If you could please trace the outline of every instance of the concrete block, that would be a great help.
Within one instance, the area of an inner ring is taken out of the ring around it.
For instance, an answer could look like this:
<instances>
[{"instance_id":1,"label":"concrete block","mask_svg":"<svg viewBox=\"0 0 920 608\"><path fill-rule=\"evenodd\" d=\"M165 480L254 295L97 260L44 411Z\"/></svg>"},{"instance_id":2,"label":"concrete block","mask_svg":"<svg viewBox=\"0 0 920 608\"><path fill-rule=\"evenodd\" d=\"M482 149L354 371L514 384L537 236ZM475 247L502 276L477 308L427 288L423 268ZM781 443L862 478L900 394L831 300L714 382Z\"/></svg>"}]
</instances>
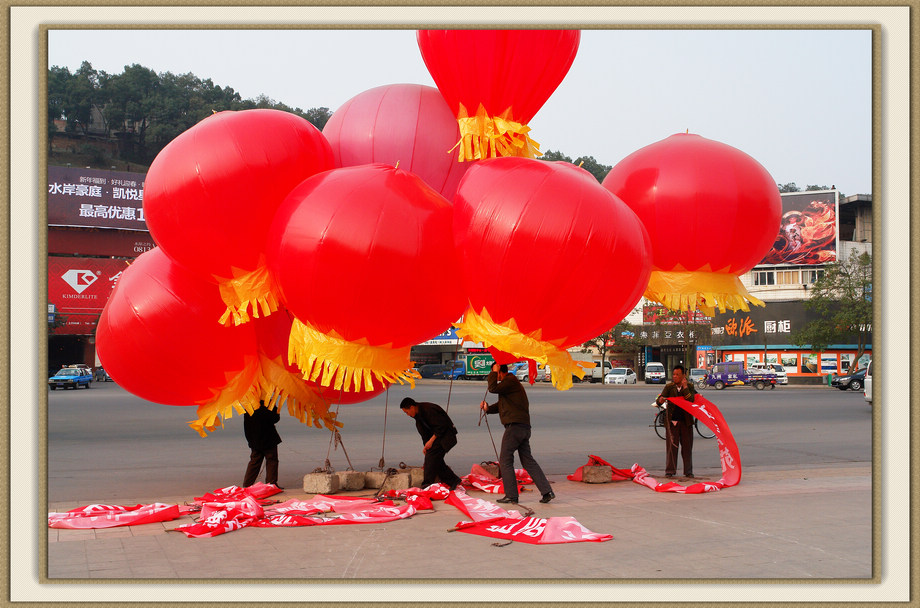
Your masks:
<instances>
[{"instance_id":1,"label":"concrete block","mask_svg":"<svg viewBox=\"0 0 920 608\"><path fill-rule=\"evenodd\" d=\"M407 469L410 479L410 487L420 487L424 479L424 469L420 467L414 467Z\"/></svg>"},{"instance_id":2,"label":"concrete block","mask_svg":"<svg viewBox=\"0 0 920 608\"><path fill-rule=\"evenodd\" d=\"M583 482L588 483L608 483L612 481L612 467L605 465L599 465L597 466L584 466L582 472Z\"/></svg>"},{"instance_id":3,"label":"concrete block","mask_svg":"<svg viewBox=\"0 0 920 608\"><path fill-rule=\"evenodd\" d=\"M408 490L410 487L410 473L398 473L388 477L380 488L382 491L397 490Z\"/></svg>"},{"instance_id":4,"label":"concrete block","mask_svg":"<svg viewBox=\"0 0 920 608\"><path fill-rule=\"evenodd\" d=\"M497 478L500 477L499 468L498 464L482 464L481 467L490 474Z\"/></svg>"},{"instance_id":5,"label":"concrete block","mask_svg":"<svg viewBox=\"0 0 920 608\"><path fill-rule=\"evenodd\" d=\"M319 473L311 473L304 476L304 492L311 494L333 494L339 491L340 487L339 477L337 475L323 472Z\"/></svg>"},{"instance_id":6,"label":"concrete block","mask_svg":"<svg viewBox=\"0 0 920 608\"><path fill-rule=\"evenodd\" d=\"M369 471L365 473L365 488L375 489L379 489L383 483L383 482L386 477L386 471Z\"/></svg>"},{"instance_id":7,"label":"concrete block","mask_svg":"<svg viewBox=\"0 0 920 608\"><path fill-rule=\"evenodd\" d=\"M334 473L338 480L340 489L344 491L362 490L365 486L365 473L360 471L338 471Z\"/></svg>"}]
</instances>

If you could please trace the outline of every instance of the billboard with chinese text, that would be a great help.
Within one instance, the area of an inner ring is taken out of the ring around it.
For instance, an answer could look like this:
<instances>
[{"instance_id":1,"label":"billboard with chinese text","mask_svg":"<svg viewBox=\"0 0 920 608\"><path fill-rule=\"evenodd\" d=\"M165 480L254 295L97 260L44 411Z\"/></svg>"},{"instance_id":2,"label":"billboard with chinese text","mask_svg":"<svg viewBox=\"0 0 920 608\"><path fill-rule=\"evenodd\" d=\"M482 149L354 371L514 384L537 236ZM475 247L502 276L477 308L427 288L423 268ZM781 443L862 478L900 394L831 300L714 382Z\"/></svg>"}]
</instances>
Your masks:
<instances>
[{"instance_id":1,"label":"billboard with chinese text","mask_svg":"<svg viewBox=\"0 0 920 608\"><path fill-rule=\"evenodd\" d=\"M790 193L782 194L782 215L780 229L773 246L760 263L772 265L814 265L837 261L838 255L838 191L832 190Z\"/></svg>"},{"instance_id":2,"label":"billboard with chinese text","mask_svg":"<svg viewBox=\"0 0 920 608\"><path fill-rule=\"evenodd\" d=\"M126 230L147 230L143 213L143 197L145 174L141 173L110 171L71 167L49 166L47 170L47 201L49 226L65 226L121 229Z\"/></svg>"},{"instance_id":3,"label":"billboard with chinese text","mask_svg":"<svg viewBox=\"0 0 920 608\"><path fill-rule=\"evenodd\" d=\"M721 313L717 312L713 318L711 331L713 342L717 345L749 345L762 347L766 344L791 344L792 333L803 329L810 322L819 318L819 314L806 309L802 300L788 302L766 302L766 307L752 306L749 312L740 311ZM847 336L841 343L857 343L857 335ZM871 331L868 337L868 343L872 341Z\"/></svg>"},{"instance_id":4,"label":"billboard with chinese text","mask_svg":"<svg viewBox=\"0 0 920 608\"><path fill-rule=\"evenodd\" d=\"M125 260L94 258L60 257L49 256L48 261L48 304L54 306L55 314L63 316L66 320L63 326L54 328L53 334L65 334L85 335L94 333L100 315L110 295L127 264Z\"/></svg>"},{"instance_id":5,"label":"billboard with chinese text","mask_svg":"<svg viewBox=\"0 0 920 608\"><path fill-rule=\"evenodd\" d=\"M642 324L654 324L659 323L663 325L694 324L708 324L712 319L699 310L687 311L673 311L658 303L647 303L642 305Z\"/></svg>"}]
</instances>

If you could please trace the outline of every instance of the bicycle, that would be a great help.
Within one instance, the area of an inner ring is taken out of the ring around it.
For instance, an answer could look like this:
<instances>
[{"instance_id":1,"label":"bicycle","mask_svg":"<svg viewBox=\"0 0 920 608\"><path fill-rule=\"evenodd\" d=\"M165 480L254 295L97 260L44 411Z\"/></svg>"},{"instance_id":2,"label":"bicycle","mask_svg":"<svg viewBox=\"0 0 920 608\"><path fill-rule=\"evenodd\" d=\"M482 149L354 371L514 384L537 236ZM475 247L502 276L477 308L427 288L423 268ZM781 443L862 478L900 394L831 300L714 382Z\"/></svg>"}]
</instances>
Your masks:
<instances>
[{"instance_id":1,"label":"bicycle","mask_svg":"<svg viewBox=\"0 0 920 608\"><path fill-rule=\"evenodd\" d=\"M654 427L656 433L662 440L666 439L666 409L662 406L653 401L652 405L657 409L653 419L653 423L649 426ZM698 418L694 417L692 425L695 430L700 437L706 439L711 439L715 437L715 433L704 424L701 425Z\"/></svg>"}]
</instances>

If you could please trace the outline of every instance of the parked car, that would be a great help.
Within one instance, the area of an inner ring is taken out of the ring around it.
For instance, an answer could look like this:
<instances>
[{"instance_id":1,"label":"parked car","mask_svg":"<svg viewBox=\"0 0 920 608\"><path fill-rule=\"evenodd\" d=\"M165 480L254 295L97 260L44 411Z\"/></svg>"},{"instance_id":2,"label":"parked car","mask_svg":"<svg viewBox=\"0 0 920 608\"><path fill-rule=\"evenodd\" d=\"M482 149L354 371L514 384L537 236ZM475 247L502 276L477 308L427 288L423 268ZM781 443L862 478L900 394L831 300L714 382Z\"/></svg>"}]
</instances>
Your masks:
<instances>
[{"instance_id":1,"label":"parked car","mask_svg":"<svg viewBox=\"0 0 920 608\"><path fill-rule=\"evenodd\" d=\"M612 371L612 367L611 363L607 361L603 361L603 368L600 361L596 361L594 369L590 370L586 370L584 379L594 383L603 382L607 374L608 374Z\"/></svg>"},{"instance_id":2,"label":"parked car","mask_svg":"<svg viewBox=\"0 0 920 608\"><path fill-rule=\"evenodd\" d=\"M81 363L79 364L72 364L64 365L63 368L76 368L90 375L91 382L95 379L94 377L92 368L85 364Z\"/></svg>"},{"instance_id":3,"label":"parked car","mask_svg":"<svg viewBox=\"0 0 920 608\"><path fill-rule=\"evenodd\" d=\"M867 402L872 403L873 398L872 389L872 372L873 374L872 360L870 360L867 366L864 381L864 397Z\"/></svg>"},{"instance_id":4,"label":"parked car","mask_svg":"<svg viewBox=\"0 0 920 608\"><path fill-rule=\"evenodd\" d=\"M720 390L727 387L748 385L762 391L768 385L772 390L776 383L776 376L772 371L756 370L752 373L744 367L744 363L739 361L723 362L715 364L704 380L705 384Z\"/></svg>"},{"instance_id":5,"label":"parked car","mask_svg":"<svg viewBox=\"0 0 920 608\"><path fill-rule=\"evenodd\" d=\"M782 385L788 385L788 375L785 369L782 365L773 363L753 363L747 368L753 372L759 370L766 372L772 372L776 377L776 383Z\"/></svg>"},{"instance_id":6,"label":"parked car","mask_svg":"<svg viewBox=\"0 0 920 608\"><path fill-rule=\"evenodd\" d=\"M48 379L49 388L52 390L59 388L78 388L82 386L85 388L90 388L90 384L92 380L92 374L88 369L84 369L77 367L64 367Z\"/></svg>"},{"instance_id":7,"label":"parked car","mask_svg":"<svg viewBox=\"0 0 920 608\"><path fill-rule=\"evenodd\" d=\"M853 374L836 375L832 377L830 385L841 390L851 390L858 391L864 388L867 368L863 368L852 373Z\"/></svg>"},{"instance_id":8,"label":"parked car","mask_svg":"<svg viewBox=\"0 0 920 608\"><path fill-rule=\"evenodd\" d=\"M645 371L645 384L656 383L665 384L667 381L667 376L665 368L663 364L659 362L650 362L646 364Z\"/></svg>"},{"instance_id":9,"label":"parked car","mask_svg":"<svg viewBox=\"0 0 920 608\"><path fill-rule=\"evenodd\" d=\"M419 367L418 370L422 378L444 378L444 370L448 368L442 364L426 364Z\"/></svg>"},{"instance_id":10,"label":"parked car","mask_svg":"<svg viewBox=\"0 0 920 608\"><path fill-rule=\"evenodd\" d=\"M689 371L689 381L692 383L697 384L704 379L707 374L707 370L703 368L691 368Z\"/></svg>"},{"instance_id":11,"label":"parked car","mask_svg":"<svg viewBox=\"0 0 920 608\"><path fill-rule=\"evenodd\" d=\"M632 369L623 367L613 368L604 378L604 384L636 384L637 380L637 375Z\"/></svg>"},{"instance_id":12,"label":"parked car","mask_svg":"<svg viewBox=\"0 0 920 608\"><path fill-rule=\"evenodd\" d=\"M528 363L524 362L525 363L518 364L513 372L516 377L523 382L529 382L530 378ZM536 368L536 372L534 378L534 382L542 381L546 378L546 368L538 364Z\"/></svg>"}]
</instances>

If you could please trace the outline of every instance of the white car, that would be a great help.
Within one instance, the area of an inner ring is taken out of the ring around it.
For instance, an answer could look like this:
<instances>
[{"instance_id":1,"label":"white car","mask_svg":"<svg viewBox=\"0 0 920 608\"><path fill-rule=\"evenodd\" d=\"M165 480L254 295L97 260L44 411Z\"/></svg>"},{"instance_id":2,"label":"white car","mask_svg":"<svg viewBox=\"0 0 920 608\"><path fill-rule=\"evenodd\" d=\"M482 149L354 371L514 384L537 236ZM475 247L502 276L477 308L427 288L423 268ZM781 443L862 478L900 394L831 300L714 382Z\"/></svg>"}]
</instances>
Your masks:
<instances>
[{"instance_id":1,"label":"white car","mask_svg":"<svg viewBox=\"0 0 920 608\"><path fill-rule=\"evenodd\" d=\"M524 362L525 363L518 364L512 373L522 382L529 382L530 379L528 363ZM534 379L535 382L543 381L545 378L545 367L538 364L536 369L536 373Z\"/></svg>"},{"instance_id":2,"label":"white car","mask_svg":"<svg viewBox=\"0 0 920 608\"><path fill-rule=\"evenodd\" d=\"M604 384L636 384L637 380L637 375L632 369L623 367L618 367L612 369L604 378Z\"/></svg>"},{"instance_id":3,"label":"white car","mask_svg":"<svg viewBox=\"0 0 920 608\"><path fill-rule=\"evenodd\" d=\"M749 370L758 370L769 373L774 373L776 377L776 383L782 385L788 385L788 375L785 369L782 365L774 363L754 363L749 366Z\"/></svg>"},{"instance_id":4,"label":"white car","mask_svg":"<svg viewBox=\"0 0 920 608\"><path fill-rule=\"evenodd\" d=\"M872 384L872 376L873 370L872 365L872 361L870 360L866 369L866 372L864 380L864 399L871 404L873 399Z\"/></svg>"}]
</instances>

